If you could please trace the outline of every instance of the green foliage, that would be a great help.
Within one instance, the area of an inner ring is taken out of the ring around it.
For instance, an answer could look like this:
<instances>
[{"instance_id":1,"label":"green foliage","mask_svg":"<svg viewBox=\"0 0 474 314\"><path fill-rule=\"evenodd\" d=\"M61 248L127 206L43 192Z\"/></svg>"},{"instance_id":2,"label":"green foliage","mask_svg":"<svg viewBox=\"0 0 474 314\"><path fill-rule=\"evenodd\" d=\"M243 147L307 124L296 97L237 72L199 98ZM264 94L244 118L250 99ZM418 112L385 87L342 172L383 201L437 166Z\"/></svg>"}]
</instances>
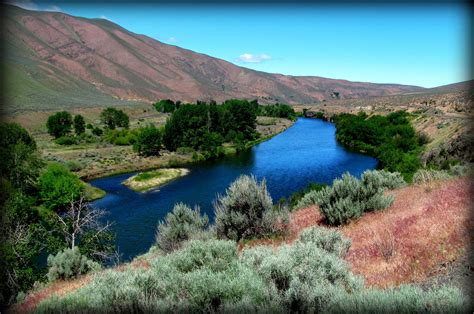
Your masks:
<instances>
[{"instance_id":1,"label":"green foliage","mask_svg":"<svg viewBox=\"0 0 474 314\"><path fill-rule=\"evenodd\" d=\"M103 130L98 127L95 127L92 131L93 134L97 136L102 136L103 134Z\"/></svg>"},{"instance_id":2,"label":"green foliage","mask_svg":"<svg viewBox=\"0 0 474 314\"><path fill-rule=\"evenodd\" d=\"M101 120L103 124L105 124L108 128L112 130L118 127L128 128L129 126L129 118L122 110L118 110L114 108L108 107L101 112L100 117Z\"/></svg>"},{"instance_id":3,"label":"green foliage","mask_svg":"<svg viewBox=\"0 0 474 314\"><path fill-rule=\"evenodd\" d=\"M421 184L430 183L437 180L443 180L451 178L451 176L448 171L444 170L424 169L420 169L414 174L413 178L413 182L417 184Z\"/></svg>"},{"instance_id":4,"label":"green foliage","mask_svg":"<svg viewBox=\"0 0 474 314\"><path fill-rule=\"evenodd\" d=\"M385 171L365 171L360 180L346 172L341 179L334 179L332 186L326 187L319 191L313 191L306 194L300 201L297 206L302 207L315 204L319 205L320 210L324 216L328 224L333 225L345 224L350 220L360 217L365 212L386 208L392 204L393 200L393 196L384 196L383 192L387 189L399 188L405 184L399 173L392 174Z\"/></svg>"},{"instance_id":5,"label":"green foliage","mask_svg":"<svg viewBox=\"0 0 474 314\"><path fill-rule=\"evenodd\" d=\"M363 280L353 275L350 271L349 265L331 251L337 250L341 244L347 241L333 231L321 232L309 229L304 240L300 239L292 245L282 245L276 253L269 247L258 247L244 251L242 257L243 262L256 270L259 276L263 277L271 290L276 290L283 308L291 312L309 312L316 313L324 310L327 305L335 295L341 294L356 293L363 288ZM342 239L336 242L332 239Z\"/></svg>"},{"instance_id":6,"label":"green foliage","mask_svg":"<svg viewBox=\"0 0 474 314\"><path fill-rule=\"evenodd\" d=\"M36 143L26 130L16 123L0 123L0 160L0 177L7 180L16 188L27 190L33 188L35 182L43 163L36 150Z\"/></svg>"},{"instance_id":7,"label":"green foliage","mask_svg":"<svg viewBox=\"0 0 474 314\"><path fill-rule=\"evenodd\" d=\"M312 227L302 231L299 237L299 241L302 243L309 243L316 246L318 248L326 251L329 253L334 254L342 258L346 255L351 245L351 240L342 236L343 235L339 232L322 227Z\"/></svg>"},{"instance_id":8,"label":"green foliage","mask_svg":"<svg viewBox=\"0 0 474 314\"><path fill-rule=\"evenodd\" d=\"M63 112L58 112L50 116L47 121L47 125L48 133L56 138L66 135L70 133L73 122L72 117L70 113L66 111L61 111Z\"/></svg>"},{"instance_id":9,"label":"green foliage","mask_svg":"<svg viewBox=\"0 0 474 314\"><path fill-rule=\"evenodd\" d=\"M86 128L92 130L94 128L92 124L90 123L89 122L86 126Z\"/></svg>"},{"instance_id":10,"label":"green foliage","mask_svg":"<svg viewBox=\"0 0 474 314\"><path fill-rule=\"evenodd\" d=\"M379 159L379 167L392 172L400 172L406 180L410 181L412 176L421 165L418 156L424 141L424 138L418 136L409 122L407 113L403 111L396 111L385 116L373 115L369 119L365 113L361 113L357 115L349 114L341 114L335 117L336 130L336 139L346 147L356 151L368 154Z\"/></svg>"},{"instance_id":11,"label":"green foliage","mask_svg":"<svg viewBox=\"0 0 474 314\"><path fill-rule=\"evenodd\" d=\"M55 139L55 141L54 142L59 145L74 145L78 143L78 142L77 138L71 135L65 135Z\"/></svg>"},{"instance_id":12,"label":"green foliage","mask_svg":"<svg viewBox=\"0 0 474 314\"><path fill-rule=\"evenodd\" d=\"M214 203L215 215L215 224L217 235L221 238L231 239L236 241L243 239L259 236L276 232L277 214L273 209L272 199L267 190L265 179L259 184L254 176L250 176L242 175L232 183L226 191L225 195L219 195Z\"/></svg>"},{"instance_id":13,"label":"green foliage","mask_svg":"<svg viewBox=\"0 0 474 314\"><path fill-rule=\"evenodd\" d=\"M141 155L146 156L154 156L152 155L158 156L160 152L162 145L162 130L158 129L152 125L141 129L140 130L134 144L133 149Z\"/></svg>"},{"instance_id":14,"label":"green foliage","mask_svg":"<svg viewBox=\"0 0 474 314\"><path fill-rule=\"evenodd\" d=\"M81 162L74 160L70 160L65 163L65 166L71 171L75 172L79 171L84 168L84 166Z\"/></svg>"},{"instance_id":15,"label":"green foliage","mask_svg":"<svg viewBox=\"0 0 474 314\"><path fill-rule=\"evenodd\" d=\"M83 184L76 175L72 173L65 167L57 163L51 163L41 175L38 184L39 194L46 207L52 210L59 211L65 208L70 202L78 199L83 191Z\"/></svg>"},{"instance_id":16,"label":"green foliage","mask_svg":"<svg viewBox=\"0 0 474 314\"><path fill-rule=\"evenodd\" d=\"M120 130L112 129L114 130L108 129L106 129L104 136L105 141L115 145L132 145L136 142L137 138L138 130L134 130L124 129Z\"/></svg>"},{"instance_id":17,"label":"green foliage","mask_svg":"<svg viewBox=\"0 0 474 314\"><path fill-rule=\"evenodd\" d=\"M322 189L328 185L326 184L325 184L310 182L307 187L301 190L292 193L287 202L291 210L292 209L296 209L298 202L308 193L312 191L318 191Z\"/></svg>"},{"instance_id":18,"label":"green foliage","mask_svg":"<svg viewBox=\"0 0 474 314\"><path fill-rule=\"evenodd\" d=\"M213 241L192 241L182 249L170 254L156 258L148 270L127 268L122 272L108 271L92 279L92 283L69 294L62 298L53 297L41 303L38 312L74 312L80 310L87 312L94 312L106 310L123 313L138 312L227 312L229 308L240 308L242 303L261 309L271 303L273 295L267 288L265 283L252 268L246 266L239 262L235 243L228 241L211 240Z\"/></svg>"},{"instance_id":19,"label":"green foliage","mask_svg":"<svg viewBox=\"0 0 474 314\"><path fill-rule=\"evenodd\" d=\"M168 99L163 99L154 104L153 105L158 112L169 113L173 112L174 111L178 108L179 108L180 102L174 103L172 100Z\"/></svg>"},{"instance_id":20,"label":"green foliage","mask_svg":"<svg viewBox=\"0 0 474 314\"><path fill-rule=\"evenodd\" d=\"M421 288L408 285L403 285L397 288L379 289L369 289L356 294L341 294L336 296L329 305L327 312L332 313L416 313L464 313L468 308L467 302L460 290L453 287L445 286L424 292Z\"/></svg>"},{"instance_id":21,"label":"green foliage","mask_svg":"<svg viewBox=\"0 0 474 314\"><path fill-rule=\"evenodd\" d=\"M90 260L85 256L81 254L78 247L74 247L73 249L66 249L58 253L54 256L49 254L47 261L48 269L47 277L50 282L60 279L68 279L73 278L91 271L100 269L100 264Z\"/></svg>"},{"instance_id":22,"label":"green foliage","mask_svg":"<svg viewBox=\"0 0 474 314\"><path fill-rule=\"evenodd\" d=\"M180 147L189 147L195 150L201 150L205 159L218 157L223 153L223 149L218 149L224 141L233 142L238 144L255 139L256 135L256 109L254 104L245 100L229 100L219 106L214 103L208 104L200 102L196 105L188 104L181 105L172 113L165 126L163 134L163 141L164 145L168 150L173 151Z\"/></svg>"},{"instance_id":23,"label":"green foliage","mask_svg":"<svg viewBox=\"0 0 474 314\"><path fill-rule=\"evenodd\" d=\"M338 232L330 230L311 229L291 245L282 245L278 250L264 246L247 249L239 256L235 242L219 240L193 240L188 242L179 250L153 258L149 269L138 268L129 266L121 270L109 270L93 277L90 283L61 297L54 296L41 302L36 310L41 313L60 312L102 312L106 311L122 313L135 312L208 312L217 313L240 312L314 313L318 312L345 313L375 313L450 312L465 311L467 307L459 290L448 287L424 292L418 288L403 286L399 288L386 290L364 289L362 278L353 275L347 263L341 257L349 244Z\"/></svg>"},{"instance_id":24,"label":"green foliage","mask_svg":"<svg viewBox=\"0 0 474 314\"><path fill-rule=\"evenodd\" d=\"M178 203L174 207L172 211L166 215L165 220L160 222L158 225L156 239L157 246L165 252L170 252L179 248L183 242L193 238L195 239L200 236L208 224L208 219L207 215L201 216L199 207L195 207L194 210L182 203Z\"/></svg>"},{"instance_id":25,"label":"green foliage","mask_svg":"<svg viewBox=\"0 0 474 314\"><path fill-rule=\"evenodd\" d=\"M283 118L289 119L293 120L296 119L296 114L291 106L290 106L286 104L280 104L276 103L278 104L263 105L259 105L258 108L258 115L265 116Z\"/></svg>"},{"instance_id":26,"label":"green foliage","mask_svg":"<svg viewBox=\"0 0 474 314\"><path fill-rule=\"evenodd\" d=\"M74 124L74 129L76 134L79 135L85 132L85 121L82 115L76 115L73 122Z\"/></svg>"}]
</instances>

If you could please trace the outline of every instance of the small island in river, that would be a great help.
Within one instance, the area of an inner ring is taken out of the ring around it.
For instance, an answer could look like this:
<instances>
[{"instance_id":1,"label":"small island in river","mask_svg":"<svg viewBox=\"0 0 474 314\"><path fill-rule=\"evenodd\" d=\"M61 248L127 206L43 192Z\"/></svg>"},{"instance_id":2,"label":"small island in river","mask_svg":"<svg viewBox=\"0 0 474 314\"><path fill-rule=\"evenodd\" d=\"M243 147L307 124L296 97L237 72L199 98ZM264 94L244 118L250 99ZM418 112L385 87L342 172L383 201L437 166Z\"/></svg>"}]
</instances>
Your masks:
<instances>
[{"instance_id":1,"label":"small island in river","mask_svg":"<svg viewBox=\"0 0 474 314\"><path fill-rule=\"evenodd\" d=\"M163 185L171 181L187 174L190 172L188 169L182 168L163 168L155 170L140 173L131 177L121 183L135 191L140 192L144 192L149 190Z\"/></svg>"}]
</instances>

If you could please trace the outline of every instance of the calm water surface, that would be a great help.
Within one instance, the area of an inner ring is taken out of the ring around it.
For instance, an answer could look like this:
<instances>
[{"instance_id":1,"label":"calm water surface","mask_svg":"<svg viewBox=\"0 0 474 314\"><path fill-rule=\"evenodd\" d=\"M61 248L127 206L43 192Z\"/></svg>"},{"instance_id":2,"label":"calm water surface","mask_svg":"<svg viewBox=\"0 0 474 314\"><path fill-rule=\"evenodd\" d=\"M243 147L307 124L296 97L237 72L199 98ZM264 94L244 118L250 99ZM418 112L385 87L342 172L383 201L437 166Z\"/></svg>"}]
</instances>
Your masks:
<instances>
[{"instance_id":1,"label":"calm water surface","mask_svg":"<svg viewBox=\"0 0 474 314\"><path fill-rule=\"evenodd\" d=\"M131 173L103 178L91 181L91 184L106 191L107 195L103 198L94 202L93 206L105 209L109 212L107 219L114 222L113 230L116 234L116 244L125 261L147 251L154 242L156 226L172 208L175 203L182 202L192 205L199 205L213 222L213 213L212 202L218 193L224 193L229 184L242 174L254 174L259 180L266 177L268 189L275 203L282 197L288 197L294 192L307 186L309 182L331 183L333 179L340 176L346 171L358 176L367 169L375 168L377 164L376 159L347 151L335 141L335 125L320 120L299 118L294 125L284 132L267 141L255 146L251 150L213 162L205 162L189 166L190 174L155 190L144 193L137 193L122 185L122 181L136 173Z\"/></svg>"}]
</instances>

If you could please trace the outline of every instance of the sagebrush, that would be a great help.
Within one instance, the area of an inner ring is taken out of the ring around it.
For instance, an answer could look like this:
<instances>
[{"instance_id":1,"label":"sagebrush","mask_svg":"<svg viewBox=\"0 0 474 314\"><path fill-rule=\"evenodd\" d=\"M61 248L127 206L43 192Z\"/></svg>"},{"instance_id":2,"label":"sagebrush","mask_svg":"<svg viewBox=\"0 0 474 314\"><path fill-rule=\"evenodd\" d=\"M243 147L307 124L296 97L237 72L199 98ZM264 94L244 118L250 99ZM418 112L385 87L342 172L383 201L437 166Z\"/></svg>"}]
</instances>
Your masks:
<instances>
[{"instance_id":1,"label":"sagebrush","mask_svg":"<svg viewBox=\"0 0 474 314\"><path fill-rule=\"evenodd\" d=\"M279 216L273 207L272 199L267 189L265 179L258 183L255 177L243 175L233 182L226 191L225 195L219 195L214 203L215 215L215 224L217 235L221 238L235 240L244 239L279 232L283 224L278 221Z\"/></svg>"},{"instance_id":2,"label":"sagebrush","mask_svg":"<svg viewBox=\"0 0 474 314\"><path fill-rule=\"evenodd\" d=\"M201 216L199 207L195 207L194 210L184 203L177 203L171 212L167 214L164 221L159 222L157 229L156 242L159 248L166 252L172 251L178 248L183 242L193 238L197 238L201 236L208 224L208 219L207 215Z\"/></svg>"},{"instance_id":3,"label":"sagebrush","mask_svg":"<svg viewBox=\"0 0 474 314\"><path fill-rule=\"evenodd\" d=\"M48 270L47 277L49 281L54 281L58 279L68 279L73 278L91 271L100 269L100 264L89 259L85 256L81 254L78 247L74 247L73 249L69 249L69 248L59 252L55 255L49 255L47 260Z\"/></svg>"},{"instance_id":4,"label":"sagebrush","mask_svg":"<svg viewBox=\"0 0 474 314\"><path fill-rule=\"evenodd\" d=\"M382 209L389 207L393 201L393 197L384 195L384 190L398 188L406 184L399 173L391 173L384 171L369 170L363 173L360 180L348 173L343 174L342 178L335 179L330 187L328 186L319 191L313 191L306 194L298 203L297 207L302 207L317 204L329 225L340 225L346 223L350 220L360 217L364 212Z\"/></svg>"}]
</instances>

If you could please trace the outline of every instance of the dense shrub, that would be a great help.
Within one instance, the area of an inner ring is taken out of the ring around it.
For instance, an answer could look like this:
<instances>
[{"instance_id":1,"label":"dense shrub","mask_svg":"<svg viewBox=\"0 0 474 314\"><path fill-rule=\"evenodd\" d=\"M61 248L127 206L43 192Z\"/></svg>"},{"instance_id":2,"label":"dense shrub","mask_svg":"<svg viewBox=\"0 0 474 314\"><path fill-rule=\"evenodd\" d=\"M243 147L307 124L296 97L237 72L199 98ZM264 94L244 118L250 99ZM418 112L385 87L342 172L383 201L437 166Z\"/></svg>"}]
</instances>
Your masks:
<instances>
[{"instance_id":1,"label":"dense shrub","mask_svg":"<svg viewBox=\"0 0 474 314\"><path fill-rule=\"evenodd\" d=\"M262 235L271 233L275 231L277 220L276 214L273 210L273 206L271 197L267 190L265 179L259 184L254 176L249 176L243 175L234 181L226 191L225 195L219 195L214 203L216 232L219 237L238 241L238 240Z\"/></svg>"},{"instance_id":2,"label":"dense shrub","mask_svg":"<svg viewBox=\"0 0 474 314\"><path fill-rule=\"evenodd\" d=\"M65 167L57 163L50 163L40 177L38 185L39 190L39 194L45 205L48 209L59 211L63 209L73 201L78 199L83 190L84 185L76 175L72 173Z\"/></svg>"},{"instance_id":3,"label":"dense shrub","mask_svg":"<svg viewBox=\"0 0 474 314\"><path fill-rule=\"evenodd\" d=\"M140 129L140 131L133 146L133 150L144 156L148 156L159 155L162 144L162 130L152 125L147 127Z\"/></svg>"},{"instance_id":4,"label":"dense shrub","mask_svg":"<svg viewBox=\"0 0 474 314\"><path fill-rule=\"evenodd\" d=\"M76 115L73 121L75 133L78 135L84 133L85 131L85 121L82 115Z\"/></svg>"},{"instance_id":5,"label":"dense shrub","mask_svg":"<svg viewBox=\"0 0 474 314\"><path fill-rule=\"evenodd\" d=\"M435 291L424 292L417 288L407 287L386 290L364 289L362 278L352 275L347 263L339 257L348 242L335 231L308 230L302 238L289 245L283 245L278 250L264 246L247 249L239 256L235 242L218 240L198 241L194 240L186 243L182 248L169 254L154 257L148 269L129 266L119 270L109 270L94 276L89 284L61 297L53 296L40 303L37 309L39 313L60 312L112 312L119 313L142 312L211 312L215 313L244 312L310 313L321 312L395 312L399 313L418 312L446 312L463 311L466 307L459 290L446 288Z\"/></svg>"},{"instance_id":6,"label":"dense shrub","mask_svg":"<svg viewBox=\"0 0 474 314\"><path fill-rule=\"evenodd\" d=\"M322 227L313 227L305 230L300 234L299 239L300 243L310 243L321 249L326 251L329 253L334 254L342 258L345 256L351 245L351 240L342 236L343 235L339 232Z\"/></svg>"},{"instance_id":7,"label":"dense shrub","mask_svg":"<svg viewBox=\"0 0 474 314\"><path fill-rule=\"evenodd\" d=\"M201 102L194 104L184 104L179 106L171 115L165 125L163 133L163 143L166 148L171 151L175 151L178 147L188 147L205 152L212 157L217 157L217 148L225 141L237 143L256 139L256 113L258 104L244 100L231 99L220 105L213 103L208 104Z\"/></svg>"},{"instance_id":8,"label":"dense shrub","mask_svg":"<svg viewBox=\"0 0 474 314\"><path fill-rule=\"evenodd\" d=\"M336 295L329 305L327 312L332 313L432 313L463 313L469 308L460 290L453 287L446 286L424 292L421 288L407 285L403 285L398 288L378 289L369 289L356 294L342 294Z\"/></svg>"},{"instance_id":9,"label":"dense shrub","mask_svg":"<svg viewBox=\"0 0 474 314\"><path fill-rule=\"evenodd\" d=\"M346 223L350 220L360 217L365 212L386 208L392 204L393 200L393 196L384 196L383 192L387 189L395 188L404 185L404 181L399 174L393 174L383 171L365 171L360 180L346 172L340 179L334 179L332 186L326 187L319 191L313 191L305 195L297 205L299 207L317 204L325 218L327 223L331 225L338 225Z\"/></svg>"},{"instance_id":10,"label":"dense shrub","mask_svg":"<svg viewBox=\"0 0 474 314\"><path fill-rule=\"evenodd\" d=\"M379 188L392 190L406 186L406 183L400 173L396 172L390 172L383 170L367 170L361 175L361 180L364 185L371 185Z\"/></svg>"},{"instance_id":11,"label":"dense shrub","mask_svg":"<svg viewBox=\"0 0 474 314\"><path fill-rule=\"evenodd\" d=\"M51 298L40 304L38 312L59 311L64 312L81 310L85 312L107 311L124 313L139 312L222 312L226 309L239 307L243 304L259 308L269 305L277 295L268 289L266 284L253 269L239 262L236 246L234 242L217 240L210 241L192 241L180 250L170 254L156 258L151 264L151 269L139 269L127 268L123 272L109 271L93 278L92 283L71 293L60 299L56 297Z\"/></svg>"},{"instance_id":12,"label":"dense shrub","mask_svg":"<svg viewBox=\"0 0 474 314\"><path fill-rule=\"evenodd\" d=\"M180 102L174 103L172 100L168 99L162 99L153 105L158 112L169 113L173 112L176 108L179 108Z\"/></svg>"},{"instance_id":13,"label":"dense shrub","mask_svg":"<svg viewBox=\"0 0 474 314\"><path fill-rule=\"evenodd\" d=\"M72 115L66 111L61 111L63 112L58 112L48 117L47 124L48 133L56 138L66 135L70 132L73 122Z\"/></svg>"},{"instance_id":14,"label":"dense shrub","mask_svg":"<svg viewBox=\"0 0 474 314\"><path fill-rule=\"evenodd\" d=\"M49 254L47 261L48 269L47 277L50 282L59 279L67 279L76 277L79 275L87 273L87 272L100 269L100 264L90 260L85 256L81 254L78 247L74 247L73 249L66 249L58 253L54 256Z\"/></svg>"},{"instance_id":15,"label":"dense shrub","mask_svg":"<svg viewBox=\"0 0 474 314\"><path fill-rule=\"evenodd\" d=\"M55 139L55 141L54 142L59 145L74 145L78 143L77 139L74 136L70 135L65 135Z\"/></svg>"},{"instance_id":16,"label":"dense shrub","mask_svg":"<svg viewBox=\"0 0 474 314\"><path fill-rule=\"evenodd\" d=\"M421 184L430 183L437 180L449 179L451 177L448 171L443 170L425 169L420 169L414 174L413 178L413 182L417 184Z\"/></svg>"},{"instance_id":17,"label":"dense shrub","mask_svg":"<svg viewBox=\"0 0 474 314\"><path fill-rule=\"evenodd\" d=\"M201 216L199 207L195 207L194 210L182 203L179 203L174 206L173 210L166 215L165 220L160 222L157 229L156 243L159 248L166 252L169 252L175 250L180 247L183 242L192 238L196 238L200 236L208 224L208 219L207 215Z\"/></svg>"},{"instance_id":18,"label":"dense shrub","mask_svg":"<svg viewBox=\"0 0 474 314\"><path fill-rule=\"evenodd\" d=\"M137 138L137 135L138 131L136 130L131 130L127 129L117 130L106 129L106 131L104 135L104 139L108 142L115 145L131 145L135 143Z\"/></svg>"},{"instance_id":19,"label":"dense shrub","mask_svg":"<svg viewBox=\"0 0 474 314\"><path fill-rule=\"evenodd\" d=\"M97 127L96 127L92 129L92 133L97 136L101 136L103 134L103 130L101 128Z\"/></svg>"},{"instance_id":20,"label":"dense shrub","mask_svg":"<svg viewBox=\"0 0 474 314\"><path fill-rule=\"evenodd\" d=\"M30 188L34 185L40 169L44 165L37 151L37 146L35 141L28 131L16 123L0 123L0 174L1 178L10 182L14 188Z\"/></svg>"},{"instance_id":21,"label":"dense shrub","mask_svg":"<svg viewBox=\"0 0 474 314\"><path fill-rule=\"evenodd\" d=\"M356 293L363 288L363 280L351 273L348 264L331 251L341 253L339 249L346 246L347 241L333 231L328 231L324 233L313 230L306 233L306 239L297 241L291 245L282 245L276 253L271 247L258 247L244 251L242 257L243 262L255 269L259 275L263 277L272 290L277 290L282 304L287 311L296 312L321 312L336 294Z\"/></svg>"},{"instance_id":22,"label":"dense shrub","mask_svg":"<svg viewBox=\"0 0 474 314\"><path fill-rule=\"evenodd\" d=\"M296 113L295 113L293 108L290 106L286 104L280 104L276 103L278 104L260 105L258 107L258 115L264 116L275 117L291 119L296 119Z\"/></svg>"},{"instance_id":23,"label":"dense shrub","mask_svg":"<svg viewBox=\"0 0 474 314\"><path fill-rule=\"evenodd\" d=\"M421 166L418 156L425 139L418 136L408 120L409 114L403 111L391 112L388 116L373 115L369 117L365 113L353 114L340 114L335 117L336 131L336 139L346 147L355 151L361 152L378 158L380 167L392 172L400 172L406 180L410 181L412 176Z\"/></svg>"},{"instance_id":24,"label":"dense shrub","mask_svg":"<svg viewBox=\"0 0 474 314\"><path fill-rule=\"evenodd\" d=\"M295 192L293 192L287 200L283 198L279 200L279 204L283 203L284 205L286 202L291 211L292 210L296 209L297 207L298 202L308 193L312 191L318 191L322 189L327 186L327 184L310 182L305 188Z\"/></svg>"},{"instance_id":25,"label":"dense shrub","mask_svg":"<svg viewBox=\"0 0 474 314\"><path fill-rule=\"evenodd\" d=\"M129 119L128 115L121 110L119 110L110 107L103 110L100 115L101 122L107 126L107 128L114 130L117 127L129 128Z\"/></svg>"},{"instance_id":26,"label":"dense shrub","mask_svg":"<svg viewBox=\"0 0 474 314\"><path fill-rule=\"evenodd\" d=\"M472 171L472 164L457 164L452 166L451 165L449 172L454 176L464 176L468 174L468 173Z\"/></svg>"}]
</instances>

